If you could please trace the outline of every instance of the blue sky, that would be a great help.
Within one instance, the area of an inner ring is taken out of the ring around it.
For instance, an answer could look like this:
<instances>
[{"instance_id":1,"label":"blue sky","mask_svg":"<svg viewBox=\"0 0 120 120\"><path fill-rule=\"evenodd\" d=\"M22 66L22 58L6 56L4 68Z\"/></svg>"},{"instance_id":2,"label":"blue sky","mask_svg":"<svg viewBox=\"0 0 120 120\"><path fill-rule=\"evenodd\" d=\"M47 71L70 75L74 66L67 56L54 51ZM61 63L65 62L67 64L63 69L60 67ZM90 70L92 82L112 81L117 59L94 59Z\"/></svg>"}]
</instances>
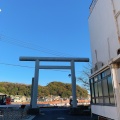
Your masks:
<instances>
[{"instance_id":1,"label":"blue sky","mask_svg":"<svg viewBox=\"0 0 120 120\"><path fill-rule=\"evenodd\" d=\"M86 57L91 58L90 47L90 42L88 24L89 11L89 7L91 3L91 0L34 0L0 0L0 9L2 10L0 13L0 81L5 81L19 83L31 84L31 80L34 75L34 62L23 62L19 61L19 56L27 56L50 57ZM46 85L50 82L54 81L58 81L67 83L71 83L71 79L67 75L71 72L67 70L40 70L39 81L39 85ZM80 71L82 71L83 67L87 63L76 63L75 67L76 69L76 77L78 78L80 75ZM59 65L65 65L69 63L59 63ZM41 64L47 65L50 63L42 63ZM58 65L58 63L51 63L55 65ZM21 67L23 66L29 66L27 67ZM14 66L19 65L21 66Z\"/></svg>"}]
</instances>

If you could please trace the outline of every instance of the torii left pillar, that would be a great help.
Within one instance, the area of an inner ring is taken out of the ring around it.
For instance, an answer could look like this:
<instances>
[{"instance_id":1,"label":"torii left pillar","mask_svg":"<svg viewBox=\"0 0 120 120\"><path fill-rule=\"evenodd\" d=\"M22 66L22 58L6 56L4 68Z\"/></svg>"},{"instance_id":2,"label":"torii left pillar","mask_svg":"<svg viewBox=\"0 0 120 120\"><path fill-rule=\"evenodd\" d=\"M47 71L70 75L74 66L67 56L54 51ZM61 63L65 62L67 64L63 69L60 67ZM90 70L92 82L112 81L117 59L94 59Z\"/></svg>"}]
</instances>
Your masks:
<instances>
[{"instance_id":1,"label":"torii left pillar","mask_svg":"<svg viewBox=\"0 0 120 120\"><path fill-rule=\"evenodd\" d=\"M32 83L32 87L33 91L32 90L31 104L32 109L33 108L37 108L37 104L35 103L37 103L37 99L36 99L38 95L38 86L39 72L39 60L36 60L35 63L35 68L34 79Z\"/></svg>"}]
</instances>

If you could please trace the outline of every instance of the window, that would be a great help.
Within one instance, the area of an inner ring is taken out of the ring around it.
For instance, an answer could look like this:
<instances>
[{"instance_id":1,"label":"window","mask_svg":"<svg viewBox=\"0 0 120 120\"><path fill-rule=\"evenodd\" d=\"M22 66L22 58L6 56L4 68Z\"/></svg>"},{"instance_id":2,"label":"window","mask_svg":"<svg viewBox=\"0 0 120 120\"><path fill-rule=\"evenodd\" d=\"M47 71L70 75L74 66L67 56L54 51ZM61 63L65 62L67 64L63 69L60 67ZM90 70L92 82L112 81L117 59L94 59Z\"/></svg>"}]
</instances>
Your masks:
<instances>
[{"instance_id":1,"label":"window","mask_svg":"<svg viewBox=\"0 0 120 120\"><path fill-rule=\"evenodd\" d=\"M111 74L111 72L109 68L107 71L106 69L106 76Z\"/></svg>"},{"instance_id":2,"label":"window","mask_svg":"<svg viewBox=\"0 0 120 120\"><path fill-rule=\"evenodd\" d=\"M101 80L101 74L98 75L98 80Z\"/></svg>"},{"instance_id":3,"label":"window","mask_svg":"<svg viewBox=\"0 0 120 120\"><path fill-rule=\"evenodd\" d=\"M99 103L98 98L96 98L96 103Z\"/></svg>"},{"instance_id":4,"label":"window","mask_svg":"<svg viewBox=\"0 0 120 120\"><path fill-rule=\"evenodd\" d=\"M103 88L103 92L104 96L108 96L108 89L105 89L109 87L108 86L107 79L105 79L102 81L103 85L102 83Z\"/></svg>"},{"instance_id":5,"label":"window","mask_svg":"<svg viewBox=\"0 0 120 120\"><path fill-rule=\"evenodd\" d=\"M104 97L104 102L105 104L109 104L110 100L109 102L109 97Z\"/></svg>"},{"instance_id":6,"label":"window","mask_svg":"<svg viewBox=\"0 0 120 120\"><path fill-rule=\"evenodd\" d=\"M99 80L98 85L99 97L103 96L102 89L101 80L100 82Z\"/></svg>"},{"instance_id":7,"label":"window","mask_svg":"<svg viewBox=\"0 0 120 120\"><path fill-rule=\"evenodd\" d=\"M105 72L101 72L103 73L101 75L103 79L105 76Z\"/></svg>"},{"instance_id":8,"label":"window","mask_svg":"<svg viewBox=\"0 0 120 120\"><path fill-rule=\"evenodd\" d=\"M94 89L93 82L91 85L92 97L94 97Z\"/></svg>"},{"instance_id":9,"label":"window","mask_svg":"<svg viewBox=\"0 0 120 120\"><path fill-rule=\"evenodd\" d=\"M108 87L110 100L110 104L115 104L114 97L113 87L112 84L112 80L111 76L108 76L107 80L108 78Z\"/></svg>"},{"instance_id":10,"label":"window","mask_svg":"<svg viewBox=\"0 0 120 120\"><path fill-rule=\"evenodd\" d=\"M92 103L95 103L95 99L92 99Z\"/></svg>"},{"instance_id":11,"label":"window","mask_svg":"<svg viewBox=\"0 0 120 120\"><path fill-rule=\"evenodd\" d=\"M98 88L97 83L93 84L95 85L95 97L98 97Z\"/></svg>"},{"instance_id":12,"label":"window","mask_svg":"<svg viewBox=\"0 0 120 120\"><path fill-rule=\"evenodd\" d=\"M103 97L100 97L99 99L99 103L103 103Z\"/></svg>"},{"instance_id":13,"label":"window","mask_svg":"<svg viewBox=\"0 0 120 120\"><path fill-rule=\"evenodd\" d=\"M94 79L95 83L98 79L96 76Z\"/></svg>"},{"instance_id":14,"label":"window","mask_svg":"<svg viewBox=\"0 0 120 120\"><path fill-rule=\"evenodd\" d=\"M91 84L91 89L92 99L94 96L94 90L93 79L90 80Z\"/></svg>"},{"instance_id":15,"label":"window","mask_svg":"<svg viewBox=\"0 0 120 120\"><path fill-rule=\"evenodd\" d=\"M115 104L115 102L114 97L110 97L110 104Z\"/></svg>"},{"instance_id":16,"label":"window","mask_svg":"<svg viewBox=\"0 0 120 120\"><path fill-rule=\"evenodd\" d=\"M113 94L113 89L111 76L110 76L106 79L108 79L108 83L109 93L111 97Z\"/></svg>"},{"instance_id":17,"label":"window","mask_svg":"<svg viewBox=\"0 0 120 120\"><path fill-rule=\"evenodd\" d=\"M112 83L112 81L110 69L107 69L107 70L99 74L92 79L91 80L90 84L91 90L91 96L92 104L96 104L109 105L113 105L115 104L114 95Z\"/></svg>"},{"instance_id":18,"label":"window","mask_svg":"<svg viewBox=\"0 0 120 120\"><path fill-rule=\"evenodd\" d=\"M91 96L91 102L94 103L95 103L95 99L94 96L95 98L94 89L94 80L92 79L90 80L90 84Z\"/></svg>"}]
</instances>

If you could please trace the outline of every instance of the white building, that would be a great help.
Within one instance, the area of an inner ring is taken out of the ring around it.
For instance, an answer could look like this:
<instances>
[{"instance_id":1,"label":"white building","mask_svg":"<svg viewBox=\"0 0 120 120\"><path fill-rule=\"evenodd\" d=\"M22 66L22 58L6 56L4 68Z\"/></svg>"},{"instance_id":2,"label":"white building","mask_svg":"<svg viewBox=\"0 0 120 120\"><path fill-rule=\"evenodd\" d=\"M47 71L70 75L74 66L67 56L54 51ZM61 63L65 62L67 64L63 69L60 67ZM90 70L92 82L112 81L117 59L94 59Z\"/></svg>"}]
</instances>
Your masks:
<instances>
[{"instance_id":1,"label":"white building","mask_svg":"<svg viewBox=\"0 0 120 120\"><path fill-rule=\"evenodd\" d=\"M93 0L90 7L89 26L90 36L91 42L92 62L92 69L91 71L92 73L90 77L91 89L91 103L92 113L101 116L105 117L109 119L118 120L120 120L120 0Z\"/></svg>"}]
</instances>

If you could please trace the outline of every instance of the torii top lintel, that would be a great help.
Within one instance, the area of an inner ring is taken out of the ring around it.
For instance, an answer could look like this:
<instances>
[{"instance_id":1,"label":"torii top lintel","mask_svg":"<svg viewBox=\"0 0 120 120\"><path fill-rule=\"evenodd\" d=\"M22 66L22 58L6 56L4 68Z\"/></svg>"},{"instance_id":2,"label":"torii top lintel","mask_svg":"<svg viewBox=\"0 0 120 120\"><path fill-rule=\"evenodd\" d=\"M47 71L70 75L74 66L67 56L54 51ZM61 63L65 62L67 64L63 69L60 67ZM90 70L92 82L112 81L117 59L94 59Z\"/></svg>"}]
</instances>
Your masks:
<instances>
[{"instance_id":1,"label":"torii top lintel","mask_svg":"<svg viewBox=\"0 0 120 120\"><path fill-rule=\"evenodd\" d=\"M64 62L68 62L72 61L77 62L89 62L89 58L81 58L67 57L20 57L19 60L22 61L37 61L35 60L44 61L54 61L58 62L56 61L61 62L59 61Z\"/></svg>"}]
</instances>

